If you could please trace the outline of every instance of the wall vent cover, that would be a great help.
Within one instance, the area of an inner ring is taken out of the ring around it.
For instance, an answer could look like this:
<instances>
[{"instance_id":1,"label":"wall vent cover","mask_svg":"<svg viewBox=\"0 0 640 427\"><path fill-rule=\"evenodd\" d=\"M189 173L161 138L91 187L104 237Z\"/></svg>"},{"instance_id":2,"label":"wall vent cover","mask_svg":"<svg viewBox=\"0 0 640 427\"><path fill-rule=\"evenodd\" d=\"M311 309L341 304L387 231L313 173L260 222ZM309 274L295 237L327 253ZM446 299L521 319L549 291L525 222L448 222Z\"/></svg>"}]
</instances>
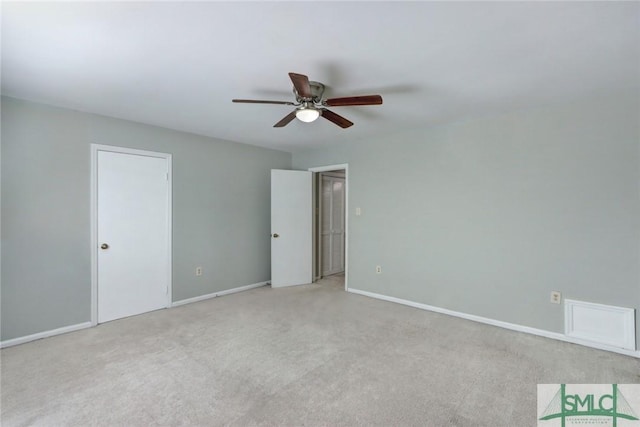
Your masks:
<instances>
[{"instance_id":1,"label":"wall vent cover","mask_svg":"<svg viewBox=\"0 0 640 427\"><path fill-rule=\"evenodd\" d=\"M584 340L630 350L636 350L635 335L635 309L565 299L564 303L565 311L565 335Z\"/></svg>"}]
</instances>

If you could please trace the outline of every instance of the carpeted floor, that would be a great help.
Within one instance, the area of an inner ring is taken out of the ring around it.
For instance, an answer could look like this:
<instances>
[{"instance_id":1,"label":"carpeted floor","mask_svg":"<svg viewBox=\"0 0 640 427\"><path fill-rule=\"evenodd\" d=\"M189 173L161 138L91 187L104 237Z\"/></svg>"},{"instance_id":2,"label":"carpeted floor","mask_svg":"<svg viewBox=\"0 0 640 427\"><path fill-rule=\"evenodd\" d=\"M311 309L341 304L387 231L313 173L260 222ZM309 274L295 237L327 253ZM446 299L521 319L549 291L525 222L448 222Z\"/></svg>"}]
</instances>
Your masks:
<instances>
[{"instance_id":1,"label":"carpeted floor","mask_svg":"<svg viewBox=\"0 0 640 427\"><path fill-rule=\"evenodd\" d=\"M323 425L380 425L525 427L536 425L536 384L541 383L640 383L640 360L619 355L493 327L344 292L341 278L330 278L313 285L279 289L263 288L102 324L97 327L1 350L1 419L3 427L29 425L49 426L254 425L310 426Z\"/></svg>"}]
</instances>

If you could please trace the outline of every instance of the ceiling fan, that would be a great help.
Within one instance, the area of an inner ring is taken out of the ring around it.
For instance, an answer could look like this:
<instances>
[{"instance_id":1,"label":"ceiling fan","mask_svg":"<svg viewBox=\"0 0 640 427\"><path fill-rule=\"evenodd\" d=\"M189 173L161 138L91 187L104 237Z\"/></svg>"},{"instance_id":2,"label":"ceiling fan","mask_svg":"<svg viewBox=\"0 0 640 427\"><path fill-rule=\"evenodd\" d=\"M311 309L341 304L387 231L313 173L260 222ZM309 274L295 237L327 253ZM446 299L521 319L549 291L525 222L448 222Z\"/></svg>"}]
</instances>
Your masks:
<instances>
[{"instance_id":1,"label":"ceiling fan","mask_svg":"<svg viewBox=\"0 0 640 427\"><path fill-rule=\"evenodd\" d=\"M296 102L282 101L238 99L233 99L232 102L239 103L273 104L288 105L294 106L297 108L273 126L275 127L284 127L295 118L305 122L312 122L321 116L326 119L343 128L347 128L353 125L351 121L333 112L325 107L377 105L383 104L381 95L372 95L345 97L325 99L323 97L325 86L321 83L309 80L306 75L294 73L288 73L293 85L293 90Z\"/></svg>"}]
</instances>

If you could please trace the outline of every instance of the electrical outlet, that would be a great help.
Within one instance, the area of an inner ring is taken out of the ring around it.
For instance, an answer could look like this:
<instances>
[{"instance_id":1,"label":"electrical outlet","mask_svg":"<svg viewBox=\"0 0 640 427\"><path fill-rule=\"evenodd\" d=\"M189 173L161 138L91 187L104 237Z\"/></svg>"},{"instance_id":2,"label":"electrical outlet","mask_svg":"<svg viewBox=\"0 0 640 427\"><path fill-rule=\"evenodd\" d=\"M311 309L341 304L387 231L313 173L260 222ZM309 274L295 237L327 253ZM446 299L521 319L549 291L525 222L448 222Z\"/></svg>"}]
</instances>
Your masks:
<instances>
[{"instance_id":1,"label":"electrical outlet","mask_svg":"<svg viewBox=\"0 0 640 427\"><path fill-rule=\"evenodd\" d=\"M558 291L553 291L551 292L550 301L551 303L560 304L561 302L561 293Z\"/></svg>"},{"instance_id":2,"label":"electrical outlet","mask_svg":"<svg viewBox=\"0 0 640 427\"><path fill-rule=\"evenodd\" d=\"M379 266L376 266L376 274L380 274L382 273L382 269L381 266L377 265Z\"/></svg>"},{"instance_id":3,"label":"electrical outlet","mask_svg":"<svg viewBox=\"0 0 640 427\"><path fill-rule=\"evenodd\" d=\"M202 268L203 267L196 267L195 274L197 276L202 276L203 273Z\"/></svg>"}]
</instances>

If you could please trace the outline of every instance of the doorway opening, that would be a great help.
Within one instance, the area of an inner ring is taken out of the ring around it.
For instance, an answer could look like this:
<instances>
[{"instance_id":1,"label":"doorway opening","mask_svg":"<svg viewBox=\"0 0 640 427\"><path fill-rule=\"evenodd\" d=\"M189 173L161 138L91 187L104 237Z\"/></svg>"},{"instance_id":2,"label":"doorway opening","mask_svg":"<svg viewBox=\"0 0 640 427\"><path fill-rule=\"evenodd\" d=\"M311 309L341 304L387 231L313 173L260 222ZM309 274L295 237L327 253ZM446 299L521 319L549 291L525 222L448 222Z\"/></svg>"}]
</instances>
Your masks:
<instances>
[{"instance_id":1,"label":"doorway opening","mask_svg":"<svg viewBox=\"0 0 640 427\"><path fill-rule=\"evenodd\" d=\"M348 164L340 164L309 168L309 171L313 172L313 231L313 263L314 281L321 280L321 284L342 285L346 291L348 287Z\"/></svg>"}]
</instances>

